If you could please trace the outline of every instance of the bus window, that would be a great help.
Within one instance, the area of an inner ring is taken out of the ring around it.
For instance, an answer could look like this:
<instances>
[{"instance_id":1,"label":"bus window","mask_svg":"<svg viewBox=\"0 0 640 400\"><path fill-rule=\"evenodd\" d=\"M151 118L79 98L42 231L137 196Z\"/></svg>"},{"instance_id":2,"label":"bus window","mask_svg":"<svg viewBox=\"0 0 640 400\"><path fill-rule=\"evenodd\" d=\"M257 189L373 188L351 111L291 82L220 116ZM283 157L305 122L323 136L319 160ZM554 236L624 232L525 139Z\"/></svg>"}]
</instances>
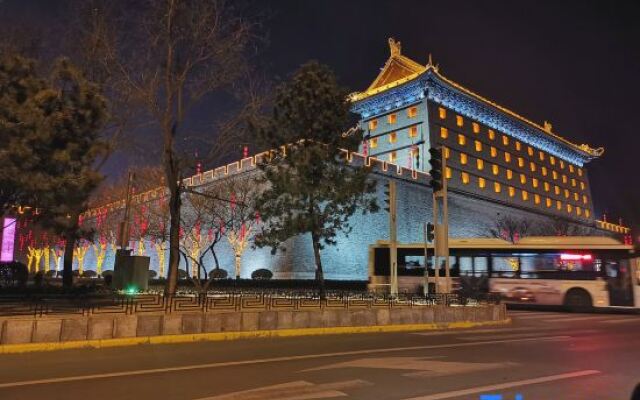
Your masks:
<instances>
[{"instance_id":1,"label":"bus window","mask_svg":"<svg viewBox=\"0 0 640 400\"><path fill-rule=\"evenodd\" d=\"M518 257L501 255L493 255L492 260L493 260L492 271L492 277L496 277L515 278L519 269L519 261Z\"/></svg>"},{"instance_id":2,"label":"bus window","mask_svg":"<svg viewBox=\"0 0 640 400\"><path fill-rule=\"evenodd\" d=\"M487 257L475 257L473 258L474 266L474 275L477 276L484 276L488 274L488 264Z\"/></svg>"},{"instance_id":3,"label":"bus window","mask_svg":"<svg viewBox=\"0 0 640 400\"><path fill-rule=\"evenodd\" d=\"M460 276L469 276L473 275L473 261L472 257L459 257Z\"/></svg>"}]
</instances>

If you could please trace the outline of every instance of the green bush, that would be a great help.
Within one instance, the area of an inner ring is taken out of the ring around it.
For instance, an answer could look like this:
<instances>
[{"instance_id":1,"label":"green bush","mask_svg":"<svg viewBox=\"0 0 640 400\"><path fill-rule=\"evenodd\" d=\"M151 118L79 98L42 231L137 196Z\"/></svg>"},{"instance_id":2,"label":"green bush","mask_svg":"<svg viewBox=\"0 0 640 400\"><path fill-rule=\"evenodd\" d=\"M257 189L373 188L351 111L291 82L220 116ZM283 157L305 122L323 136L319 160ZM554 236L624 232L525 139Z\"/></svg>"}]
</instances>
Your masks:
<instances>
[{"instance_id":1,"label":"green bush","mask_svg":"<svg viewBox=\"0 0 640 400\"><path fill-rule=\"evenodd\" d=\"M85 278L93 278L97 277L97 275L96 271L92 270L84 270L81 276Z\"/></svg>"},{"instance_id":2,"label":"green bush","mask_svg":"<svg viewBox=\"0 0 640 400\"><path fill-rule=\"evenodd\" d=\"M224 269L212 269L214 270L210 271L209 276L211 279L218 280L226 279L228 276L228 272Z\"/></svg>"},{"instance_id":3,"label":"green bush","mask_svg":"<svg viewBox=\"0 0 640 400\"><path fill-rule=\"evenodd\" d=\"M254 280L268 280L272 279L273 275L273 274L270 270L266 269L258 269L254 271L253 271L250 277Z\"/></svg>"}]
</instances>

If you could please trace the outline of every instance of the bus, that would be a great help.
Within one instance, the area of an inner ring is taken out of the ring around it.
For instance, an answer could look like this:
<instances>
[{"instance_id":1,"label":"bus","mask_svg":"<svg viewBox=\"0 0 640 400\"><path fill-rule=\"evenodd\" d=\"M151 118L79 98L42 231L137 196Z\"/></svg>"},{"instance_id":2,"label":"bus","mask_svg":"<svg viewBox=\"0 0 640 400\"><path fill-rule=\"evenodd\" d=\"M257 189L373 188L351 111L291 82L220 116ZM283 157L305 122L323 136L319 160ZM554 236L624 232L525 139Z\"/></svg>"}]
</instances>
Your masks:
<instances>
[{"instance_id":1,"label":"bus","mask_svg":"<svg viewBox=\"0 0 640 400\"><path fill-rule=\"evenodd\" d=\"M499 294L507 303L524 303L544 305L561 305L574 310L586 310L596 307L631 307L640 308L640 261L634 252L634 248L609 237L554 236L550 237L524 237L514 243L497 238L449 238L449 260L452 291L460 291L472 281L481 291ZM428 277L425 276L425 243L398 244L397 257L398 273L398 285L401 292L422 293L426 281L430 292L434 291L434 281L444 281L445 274L443 265L439 270L439 280L435 277L436 271L430 257L426 258ZM389 242L379 241L369 247L369 289L375 289L389 284L390 262ZM433 256L433 248L428 244L426 253Z\"/></svg>"}]
</instances>

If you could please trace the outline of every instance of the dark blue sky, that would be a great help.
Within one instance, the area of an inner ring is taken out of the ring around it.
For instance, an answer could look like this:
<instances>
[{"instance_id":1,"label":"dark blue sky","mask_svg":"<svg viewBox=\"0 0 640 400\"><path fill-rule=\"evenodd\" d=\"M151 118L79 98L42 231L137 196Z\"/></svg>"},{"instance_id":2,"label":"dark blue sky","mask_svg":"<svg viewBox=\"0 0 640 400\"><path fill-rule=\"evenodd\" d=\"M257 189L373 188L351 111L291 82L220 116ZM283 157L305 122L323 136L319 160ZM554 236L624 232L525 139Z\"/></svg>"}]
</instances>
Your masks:
<instances>
[{"instance_id":1,"label":"dark blue sky","mask_svg":"<svg viewBox=\"0 0 640 400\"><path fill-rule=\"evenodd\" d=\"M259 66L268 76L284 78L306 60L315 59L332 66L342 83L354 91L366 89L388 57L387 38L391 36L402 42L403 53L424 64L430 52L444 75L536 122L551 121L556 133L574 142L606 147L604 156L589 165L597 217L607 210L612 219L622 215L626 222L640 223L640 180L637 175L640 144L637 95L640 91L640 23L640 1L450 1L386 0L260 0L253 3L271 15L264 24L270 41L259 56ZM0 16L10 10L28 23L47 24L65 20L59 11L65 0L0 0ZM200 109L208 110L205 103Z\"/></svg>"}]
</instances>

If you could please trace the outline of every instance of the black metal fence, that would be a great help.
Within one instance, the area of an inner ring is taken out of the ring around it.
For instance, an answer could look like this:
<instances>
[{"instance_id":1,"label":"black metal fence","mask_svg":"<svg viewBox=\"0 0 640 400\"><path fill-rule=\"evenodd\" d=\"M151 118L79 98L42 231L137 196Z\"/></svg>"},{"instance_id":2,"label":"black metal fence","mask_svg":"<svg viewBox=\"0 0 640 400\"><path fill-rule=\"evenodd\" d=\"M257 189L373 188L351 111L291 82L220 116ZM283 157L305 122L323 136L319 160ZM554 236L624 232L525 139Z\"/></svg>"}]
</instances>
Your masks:
<instances>
[{"instance_id":1,"label":"black metal fence","mask_svg":"<svg viewBox=\"0 0 640 400\"><path fill-rule=\"evenodd\" d=\"M39 296L0 296L0 316L29 316L40 317L50 315L89 315L112 314L167 313L196 311L200 312L223 311L243 311L328 309L418 307L441 305L450 306L455 305L460 306L486 304L496 304L501 301L498 296L490 294L483 295L473 299L454 294L439 294L421 295L401 294L392 297L387 294L331 292L322 300L315 292L291 292L285 293L263 292L257 293L237 292L211 293L203 294L167 296L159 294L121 295L77 295L73 296L63 295Z\"/></svg>"}]
</instances>

